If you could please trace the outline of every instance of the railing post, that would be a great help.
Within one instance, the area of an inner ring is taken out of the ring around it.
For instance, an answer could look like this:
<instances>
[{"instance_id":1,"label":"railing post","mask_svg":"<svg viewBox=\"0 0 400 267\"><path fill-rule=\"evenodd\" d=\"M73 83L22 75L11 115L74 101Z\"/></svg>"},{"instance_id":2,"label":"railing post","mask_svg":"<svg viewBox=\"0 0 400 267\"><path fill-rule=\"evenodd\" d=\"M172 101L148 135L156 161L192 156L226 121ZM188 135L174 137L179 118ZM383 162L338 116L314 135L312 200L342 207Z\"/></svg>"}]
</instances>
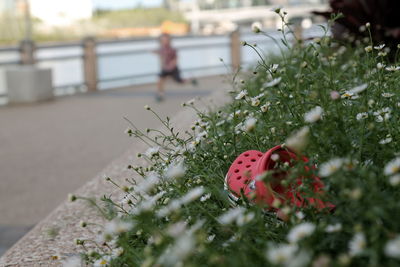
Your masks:
<instances>
[{"instance_id":1,"label":"railing post","mask_svg":"<svg viewBox=\"0 0 400 267\"><path fill-rule=\"evenodd\" d=\"M303 29L301 25L295 25L294 27L294 31L293 29L295 38L300 44L302 41L303 33Z\"/></svg>"},{"instance_id":2,"label":"railing post","mask_svg":"<svg viewBox=\"0 0 400 267\"><path fill-rule=\"evenodd\" d=\"M21 64L24 65L31 65L35 64L35 45L33 41L31 40L22 40L20 44L20 52Z\"/></svg>"},{"instance_id":3,"label":"railing post","mask_svg":"<svg viewBox=\"0 0 400 267\"><path fill-rule=\"evenodd\" d=\"M236 30L231 33L230 38L231 58L231 64L233 71L234 71L238 70L241 64L241 49L240 34L239 30Z\"/></svg>"},{"instance_id":4,"label":"railing post","mask_svg":"<svg viewBox=\"0 0 400 267\"><path fill-rule=\"evenodd\" d=\"M303 35L303 28L301 24L302 20L301 18L295 18L291 20L292 25L293 23L292 30L293 28L294 42L296 44L300 44L302 43Z\"/></svg>"},{"instance_id":5,"label":"railing post","mask_svg":"<svg viewBox=\"0 0 400 267\"><path fill-rule=\"evenodd\" d=\"M97 72L97 61L96 44L96 40L92 37L88 37L83 40L83 45L84 77L86 86L88 91L92 92L97 90L98 81Z\"/></svg>"}]
</instances>

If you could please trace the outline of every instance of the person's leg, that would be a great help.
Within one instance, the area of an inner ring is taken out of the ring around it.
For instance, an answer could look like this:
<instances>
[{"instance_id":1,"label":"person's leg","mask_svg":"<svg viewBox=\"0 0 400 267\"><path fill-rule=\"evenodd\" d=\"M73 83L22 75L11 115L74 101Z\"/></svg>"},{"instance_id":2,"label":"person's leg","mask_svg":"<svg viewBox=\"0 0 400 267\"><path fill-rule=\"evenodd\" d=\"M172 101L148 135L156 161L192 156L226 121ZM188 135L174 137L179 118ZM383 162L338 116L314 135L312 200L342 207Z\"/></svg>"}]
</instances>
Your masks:
<instances>
[{"instance_id":1,"label":"person's leg","mask_svg":"<svg viewBox=\"0 0 400 267\"><path fill-rule=\"evenodd\" d=\"M160 101L163 100L164 96L164 87L166 76L162 74L159 77L159 79L157 83L157 88L156 99Z\"/></svg>"},{"instance_id":2,"label":"person's leg","mask_svg":"<svg viewBox=\"0 0 400 267\"><path fill-rule=\"evenodd\" d=\"M175 68L172 73L172 76L175 81L181 84L184 84L188 82L188 80L186 79L182 79L181 74L179 68ZM190 81L193 86L196 86L198 84L196 79L194 78L193 77Z\"/></svg>"},{"instance_id":3,"label":"person's leg","mask_svg":"<svg viewBox=\"0 0 400 267\"><path fill-rule=\"evenodd\" d=\"M187 82L186 80L182 79L180 72L180 70L176 67L172 72L171 74L174 80L178 83L182 84Z\"/></svg>"}]
</instances>

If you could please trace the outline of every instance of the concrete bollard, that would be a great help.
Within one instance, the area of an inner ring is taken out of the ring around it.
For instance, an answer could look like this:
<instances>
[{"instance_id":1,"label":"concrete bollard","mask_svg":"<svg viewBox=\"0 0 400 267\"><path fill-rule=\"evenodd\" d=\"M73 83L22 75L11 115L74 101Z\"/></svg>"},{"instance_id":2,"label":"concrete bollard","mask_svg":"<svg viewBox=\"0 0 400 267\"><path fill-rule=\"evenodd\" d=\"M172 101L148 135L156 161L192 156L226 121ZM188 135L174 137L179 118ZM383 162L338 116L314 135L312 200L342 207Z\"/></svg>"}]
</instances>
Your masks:
<instances>
[{"instance_id":1,"label":"concrete bollard","mask_svg":"<svg viewBox=\"0 0 400 267\"><path fill-rule=\"evenodd\" d=\"M14 68L6 70L6 82L8 90L8 103L29 103L46 100L50 100L54 97L53 93L52 82L52 73L51 69L41 69L36 67L32 65L25 65Z\"/></svg>"}]
</instances>

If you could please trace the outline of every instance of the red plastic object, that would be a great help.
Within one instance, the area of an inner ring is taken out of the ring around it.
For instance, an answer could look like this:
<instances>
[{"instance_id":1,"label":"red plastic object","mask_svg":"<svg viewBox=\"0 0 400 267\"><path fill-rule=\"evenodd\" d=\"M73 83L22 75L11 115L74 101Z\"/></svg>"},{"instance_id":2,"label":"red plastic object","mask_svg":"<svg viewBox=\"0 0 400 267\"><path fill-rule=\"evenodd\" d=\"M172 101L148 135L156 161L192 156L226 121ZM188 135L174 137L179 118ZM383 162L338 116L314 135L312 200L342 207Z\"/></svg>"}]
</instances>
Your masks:
<instances>
[{"instance_id":1,"label":"red plastic object","mask_svg":"<svg viewBox=\"0 0 400 267\"><path fill-rule=\"evenodd\" d=\"M302 184L304 179L313 179L311 184L314 195L320 195L324 193L324 185L319 177L312 175L304 177L298 177L295 182L284 187L281 182L287 177L287 172L277 169L275 165L286 163L290 166L296 161L308 162L308 158L298 156L293 152L286 148L280 146L276 146L265 153L255 150L250 150L243 153L236 158L229 169L225 179L225 183L226 189L230 191L230 195L231 199L235 200L239 199L242 193L249 199L256 203L267 206L267 209L276 210L273 206L274 201L278 199L282 203L286 203L300 207L304 207L308 205L314 206L319 210L327 208L332 211L335 206L331 203L323 201L317 198L308 197L298 192L297 187ZM268 183L258 179L258 177L267 171L274 171L272 178ZM278 156L275 162L271 157L274 153ZM305 167L306 172L310 172L310 167Z\"/></svg>"}]
</instances>

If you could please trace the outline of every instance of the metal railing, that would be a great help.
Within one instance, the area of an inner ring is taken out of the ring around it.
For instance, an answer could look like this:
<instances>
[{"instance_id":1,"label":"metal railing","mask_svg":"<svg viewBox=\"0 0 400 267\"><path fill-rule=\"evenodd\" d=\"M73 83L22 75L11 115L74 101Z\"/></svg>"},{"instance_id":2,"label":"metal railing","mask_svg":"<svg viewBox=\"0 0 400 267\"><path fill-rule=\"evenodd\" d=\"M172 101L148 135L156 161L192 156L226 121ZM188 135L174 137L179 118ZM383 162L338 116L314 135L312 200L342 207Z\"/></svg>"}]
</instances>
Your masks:
<instances>
[{"instance_id":1,"label":"metal railing","mask_svg":"<svg viewBox=\"0 0 400 267\"><path fill-rule=\"evenodd\" d=\"M99 89L99 85L119 81L132 81L140 78L153 77L157 76L157 69L109 76L108 75L101 75L100 70L102 61L106 60L146 55L157 48L157 40L154 38L130 38L118 40L96 40L92 38L87 38L79 42L60 43L35 45L34 43L30 43L31 47L27 47L26 43L20 47L0 47L0 67L29 64L25 59L30 59L36 64L40 66L46 66L53 64L66 64L70 62L74 68L79 68L78 76L66 83L59 84L54 85L55 90L62 90L65 88L73 88L74 91L95 91ZM272 41L254 36L246 35L242 35L238 32L234 32L229 35L195 36L176 37L173 39L178 50L183 52L198 51L203 54L209 49L222 48L226 50L227 57L224 63L236 70L242 64L251 64L255 60L247 58L240 43L240 39L243 37L251 39L258 43L270 46ZM182 72L189 72L205 70L221 70L227 67L219 62L203 64L181 68ZM147 44L147 46L139 48L133 48L137 43ZM126 46L132 44L132 47L118 48L112 46ZM53 76L61 75L57 71L53 69ZM7 57L1 56L8 53L15 55Z\"/></svg>"},{"instance_id":2,"label":"metal railing","mask_svg":"<svg viewBox=\"0 0 400 267\"><path fill-rule=\"evenodd\" d=\"M38 65L45 65L51 63L61 64L62 62L73 61L82 66L81 73L84 78L80 81L70 83L56 84L54 88L79 87L84 90L91 91L97 90L100 83L153 76L157 76L157 71L146 72L137 74L133 73L125 75L116 75L112 77L100 77L98 72L100 60L108 58L113 58L140 55L149 53L149 49L140 48L118 49L118 51L99 51L99 47L109 46L123 44L134 44L138 42L152 42L157 45L156 38L149 38L114 40L103 40L99 41L89 38L79 42L71 42L71 43L36 45L32 43L32 47L28 50L26 46L16 47L4 47L0 48L0 66L4 67L18 65L30 64L24 61L25 58L33 58L33 62ZM218 46L222 46L229 48L233 42L239 42L239 40L234 40L225 36L220 36L198 37L193 36L191 37L175 37L174 41L196 39L196 43L185 45L177 45L178 51L205 50ZM222 65L210 64L193 67L185 68L181 71L192 71L206 69L219 68L223 67ZM19 54L18 60L2 60L2 54L17 53ZM202 44L198 44L198 39L205 40L211 40L217 37L224 37L228 40L217 39L216 41L209 41ZM65 49L75 49L74 53L66 53L60 52ZM49 55L48 51L53 51L52 55ZM25 54L32 53L29 55Z\"/></svg>"}]
</instances>

